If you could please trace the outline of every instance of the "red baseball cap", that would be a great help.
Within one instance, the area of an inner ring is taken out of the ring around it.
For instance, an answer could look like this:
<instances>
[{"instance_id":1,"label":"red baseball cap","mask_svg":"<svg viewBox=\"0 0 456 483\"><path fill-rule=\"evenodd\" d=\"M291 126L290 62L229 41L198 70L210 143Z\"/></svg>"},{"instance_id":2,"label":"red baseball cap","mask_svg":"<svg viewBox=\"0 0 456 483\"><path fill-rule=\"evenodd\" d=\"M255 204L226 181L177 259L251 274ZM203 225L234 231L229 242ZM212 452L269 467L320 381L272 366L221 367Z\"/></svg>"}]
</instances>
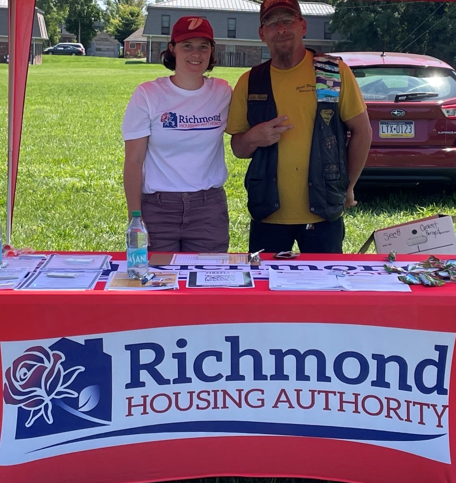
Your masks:
<instances>
[{"instance_id":1,"label":"red baseball cap","mask_svg":"<svg viewBox=\"0 0 456 483\"><path fill-rule=\"evenodd\" d=\"M295 13L301 16L301 12L299 4L297 0L264 0L260 8L260 22L262 22L263 18L269 14L272 11L277 8L285 8L291 10Z\"/></svg>"},{"instance_id":2,"label":"red baseball cap","mask_svg":"<svg viewBox=\"0 0 456 483\"><path fill-rule=\"evenodd\" d=\"M214 44L214 37L213 30L208 20L200 17L190 16L186 17L182 17L174 24L170 41L178 43L191 38L207 38Z\"/></svg>"}]
</instances>

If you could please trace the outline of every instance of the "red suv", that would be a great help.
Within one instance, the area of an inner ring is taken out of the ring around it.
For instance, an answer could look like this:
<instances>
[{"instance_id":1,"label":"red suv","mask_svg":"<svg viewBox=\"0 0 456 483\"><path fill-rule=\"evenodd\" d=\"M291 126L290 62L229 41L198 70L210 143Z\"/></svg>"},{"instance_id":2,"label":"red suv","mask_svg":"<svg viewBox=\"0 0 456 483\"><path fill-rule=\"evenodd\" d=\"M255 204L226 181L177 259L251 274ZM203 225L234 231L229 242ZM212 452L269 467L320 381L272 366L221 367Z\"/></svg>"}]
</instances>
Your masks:
<instances>
[{"instance_id":1,"label":"red suv","mask_svg":"<svg viewBox=\"0 0 456 483\"><path fill-rule=\"evenodd\" d=\"M373 139L367 163L360 179L366 182L383 182L416 183L434 181L456 183L456 73L451 66L433 57L413 54L369 52L343 52L330 54L342 58L344 62L350 66L357 80L366 103L373 132Z\"/></svg>"}]
</instances>

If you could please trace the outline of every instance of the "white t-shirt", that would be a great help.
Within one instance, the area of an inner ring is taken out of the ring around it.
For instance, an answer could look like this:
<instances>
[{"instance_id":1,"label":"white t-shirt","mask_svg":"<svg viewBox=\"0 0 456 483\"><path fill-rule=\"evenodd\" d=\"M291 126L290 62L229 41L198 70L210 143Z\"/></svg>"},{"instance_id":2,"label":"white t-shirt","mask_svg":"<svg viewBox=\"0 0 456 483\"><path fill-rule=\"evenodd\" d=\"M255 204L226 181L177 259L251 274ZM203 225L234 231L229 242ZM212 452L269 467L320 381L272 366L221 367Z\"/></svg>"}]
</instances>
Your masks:
<instances>
[{"instance_id":1,"label":"white t-shirt","mask_svg":"<svg viewBox=\"0 0 456 483\"><path fill-rule=\"evenodd\" d=\"M158 191L171 192L193 192L222 186L228 177L224 157L223 134L226 126L231 93L231 88L225 80L216 78L204 78L204 85L199 90L185 90L174 85L167 76L143 84L137 87L128 104L122 125L123 137L125 141L149 136L148 146L143 167L143 193L153 193Z\"/></svg>"}]
</instances>

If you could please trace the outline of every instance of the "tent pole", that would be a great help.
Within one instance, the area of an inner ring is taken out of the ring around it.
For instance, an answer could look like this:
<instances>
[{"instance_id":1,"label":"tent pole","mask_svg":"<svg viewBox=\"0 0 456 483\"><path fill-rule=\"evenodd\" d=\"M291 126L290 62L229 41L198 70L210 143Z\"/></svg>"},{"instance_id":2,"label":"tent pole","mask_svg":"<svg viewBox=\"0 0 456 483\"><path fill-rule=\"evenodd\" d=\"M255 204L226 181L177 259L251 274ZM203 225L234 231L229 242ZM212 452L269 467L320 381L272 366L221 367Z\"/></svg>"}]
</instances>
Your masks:
<instances>
[{"instance_id":1,"label":"tent pole","mask_svg":"<svg viewBox=\"0 0 456 483\"><path fill-rule=\"evenodd\" d=\"M6 243L11 244L13 203L12 205L13 196L12 188L13 174L13 161L12 157L13 153L14 109L13 110L14 88L15 41L16 33L16 0L9 0L9 7L8 52L8 139L8 159L7 182L7 209L6 232Z\"/></svg>"}]
</instances>

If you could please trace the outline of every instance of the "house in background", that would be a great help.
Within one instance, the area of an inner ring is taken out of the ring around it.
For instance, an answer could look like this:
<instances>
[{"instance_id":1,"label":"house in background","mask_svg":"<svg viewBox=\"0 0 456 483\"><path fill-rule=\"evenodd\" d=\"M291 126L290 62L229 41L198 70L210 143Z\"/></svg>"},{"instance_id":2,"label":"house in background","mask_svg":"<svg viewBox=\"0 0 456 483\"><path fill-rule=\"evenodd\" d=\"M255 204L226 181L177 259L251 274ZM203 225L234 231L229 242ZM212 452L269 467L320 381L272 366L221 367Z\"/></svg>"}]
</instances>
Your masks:
<instances>
[{"instance_id":1,"label":"house in background","mask_svg":"<svg viewBox=\"0 0 456 483\"><path fill-rule=\"evenodd\" d=\"M86 51L87 55L102 57L112 57L116 58L119 57L121 45L116 39L106 32L101 32L92 39L90 46Z\"/></svg>"},{"instance_id":2,"label":"house in background","mask_svg":"<svg viewBox=\"0 0 456 483\"><path fill-rule=\"evenodd\" d=\"M48 39L48 37L44 16L44 12L35 7L35 12L32 33L32 38L30 54L30 63L35 64L42 64L43 43ZM6 63L8 60L8 0L0 0L0 63Z\"/></svg>"},{"instance_id":3,"label":"house in background","mask_svg":"<svg viewBox=\"0 0 456 483\"><path fill-rule=\"evenodd\" d=\"M65 43L80 42L80 39L78 39L78 36L74 34L67 31L65 23L60 24L60 32L59 43ZM96 31L100 33L104 30L104 22L100 20L101 21L94 21L93 23L93 27Z\"/></svg>"},{"instance_id":4,"label":"house in background","mask_svg":"<svg viewBox=\"0 0 456 483\"><path fill-rule=\"evenodd\" d=\"M62 43L78 42L76 35L71 33L66 30L66 26L63 22L60 26L60 35L59 42Z\"/></svg>"},{"instance_id":5,"label":"house in background","mask_svg":"<svg viewBox=\"0 0 456 483\"><path fill-rule=\"evenodd\" d=\"M249 0L165 0L148 6L148 13L143 33L147 40L147 61L153 63L159 63L159 53L165 50L170 39L172 26L181 16L199 16L207 18L213 27L216 46L217 66L235 66L250 67L269 59L270 54L266 44L261 41L258 34L260 4ZM335 8L325 3L300 3L302 15L306 18L308 27L306 36L304 41L306 46L317 51L330 52L334 42L341 39L340 34L330 34L330 20Z\"/></svg>"},{"instance_id":6,"label":"house in background","mask_svg":"<svg viewBox=\"0 0 456 483\"><path fill-rule=\"evenodd\" d=\"M147 38L143 35L144 27L141 27L127 38L124 41L124 58L139 57L146 57L147 49Z\"/></svg>"}]
</instances>

